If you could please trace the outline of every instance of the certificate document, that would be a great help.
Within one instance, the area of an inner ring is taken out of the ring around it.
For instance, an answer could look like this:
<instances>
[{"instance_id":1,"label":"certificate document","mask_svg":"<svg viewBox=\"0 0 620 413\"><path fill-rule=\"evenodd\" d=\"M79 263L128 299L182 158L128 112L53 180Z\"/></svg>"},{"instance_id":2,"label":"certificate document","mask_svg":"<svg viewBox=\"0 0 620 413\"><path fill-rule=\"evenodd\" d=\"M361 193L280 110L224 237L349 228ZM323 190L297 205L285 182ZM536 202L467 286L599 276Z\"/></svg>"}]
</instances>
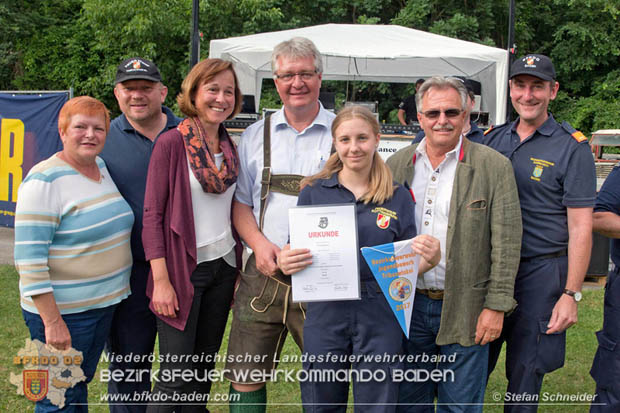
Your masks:
<instances>
[{"instance_id":1,"label":"certificate document","mask_svg":"<svg viewBox=\"0 0 620 413\"><path fill-rule=\"evenodd\" d=\"M354 204L340 204L339 205L307 206L289 208L289 228L291 249L308 248L312 254L312 264L299 272L291 276L293 302L348 300L360 299L360 284L358 256L356 215Z\"/></svg>"}]
</instances>

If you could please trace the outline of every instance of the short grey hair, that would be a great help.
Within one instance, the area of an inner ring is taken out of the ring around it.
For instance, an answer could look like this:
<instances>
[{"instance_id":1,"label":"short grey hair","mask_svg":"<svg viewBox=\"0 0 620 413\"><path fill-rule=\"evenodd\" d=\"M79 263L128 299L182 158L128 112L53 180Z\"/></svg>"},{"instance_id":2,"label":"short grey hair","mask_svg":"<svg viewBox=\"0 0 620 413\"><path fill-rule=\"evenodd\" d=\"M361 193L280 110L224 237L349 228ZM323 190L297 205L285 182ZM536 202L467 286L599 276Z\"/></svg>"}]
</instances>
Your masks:
<instances>
[{"instance_id":1,"label":"short grey hair","mask_svg":"<svg viewBox=\"0 0 620 413\"><path fill-rule=\"evenodd\" d=\"M416 99L417 112L423 112L422 101L425 94L432 88L440 89L441 90L449 88L453 88L459 93L461 100L461 108L463 111L467 110L467 102L468 92L462 80L455 78L437 76L433 76L425 81L415 95Z\"/></svg>"},{"instance_id":2,"label":"short grey hair","mask_svg":"<svg viewBox=\"0 0 620 413\"><path fill-rule=\"evenodd\" d=\"M295 59L310 57L314 59L314 63L315 69L319 74L323 72L322 56L312 41L303 37L295 37L277 44L272 52L271 65L273 74L276 75L278 68L277 64L278 57L285 57Z\"/></svg>"}]
</instances>

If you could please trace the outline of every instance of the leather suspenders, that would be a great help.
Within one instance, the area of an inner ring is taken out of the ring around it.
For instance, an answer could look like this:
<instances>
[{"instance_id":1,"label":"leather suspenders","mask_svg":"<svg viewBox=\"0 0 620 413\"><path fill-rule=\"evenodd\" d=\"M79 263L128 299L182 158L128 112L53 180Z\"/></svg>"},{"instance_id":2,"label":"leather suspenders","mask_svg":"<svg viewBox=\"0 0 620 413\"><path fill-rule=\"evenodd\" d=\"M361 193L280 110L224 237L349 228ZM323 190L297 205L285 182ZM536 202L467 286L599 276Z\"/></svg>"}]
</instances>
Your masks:
<instances>
[{"instance_id":1,"label":"leather suspenders","mask_svg":"<svg viewBox=\"0 0 620 413\"><path fill-rule=\"evenodd\" d=\"M262 233L263 229L264 217L266 209L268 196L271 191L281 193L288 195L297 196L300 191L300 182L305 176L293 174L271 174L271 145L270 120L271 114L265 118L264 126L263 147L263 167L261 179L261 190L259 218L259 229Z\"/></svg>"}]
</instances>

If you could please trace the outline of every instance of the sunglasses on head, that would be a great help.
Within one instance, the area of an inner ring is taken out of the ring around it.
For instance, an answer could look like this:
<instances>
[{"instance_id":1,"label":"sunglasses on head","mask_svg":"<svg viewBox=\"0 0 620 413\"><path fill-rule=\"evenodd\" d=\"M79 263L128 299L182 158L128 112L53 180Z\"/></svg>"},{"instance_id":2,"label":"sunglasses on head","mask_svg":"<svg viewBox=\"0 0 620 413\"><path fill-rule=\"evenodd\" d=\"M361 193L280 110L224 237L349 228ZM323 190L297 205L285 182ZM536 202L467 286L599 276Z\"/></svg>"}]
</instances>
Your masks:
<instances>
[{"instance_id":1,"label":"sunglasses on head","mask_svg":"<svg viewBox=\"0 0 620 413\"><path fill-rule=\"evenodd\" d=\"M459 116L463 111L460 109L452 108L444 111L436 110L431 110L423 112L422 113L426 118L431 119L437 119L440 117L441 113L444 113L447 118L455 118Z\"/></svg>"}]
</instances>

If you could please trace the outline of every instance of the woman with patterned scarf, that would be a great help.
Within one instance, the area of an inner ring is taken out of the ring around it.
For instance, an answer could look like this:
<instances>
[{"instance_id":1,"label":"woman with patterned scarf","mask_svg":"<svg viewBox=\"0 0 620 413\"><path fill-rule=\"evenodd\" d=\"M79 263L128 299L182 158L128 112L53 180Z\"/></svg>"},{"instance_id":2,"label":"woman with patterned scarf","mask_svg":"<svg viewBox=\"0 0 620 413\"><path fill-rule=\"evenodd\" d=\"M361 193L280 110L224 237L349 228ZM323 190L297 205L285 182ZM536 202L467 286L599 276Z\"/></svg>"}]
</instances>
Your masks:
<instances>
[{"instance_id":1,"label":"woman with patterned scarf","mask_svg":"<svg viewBox=\"0 0 620 413\"><path fill-rule=\"evenodd\" d=\"M215 365L214 357L218 352L226 325L237 273L241 260L241 245L231 224L231 208L239 167L237 151L222 122L239 112L242 102L242 97L232 63L218 59L206 59L194 66L182 83L182 90L177 99L181 111L187 116L176 128L161 135L155 144L149 165L144 206L143 241L146 257L150 261L151 273L147 287L147 295L151 298L150 309L156 314L161 366L147 412L171 412L182 408L171 404L173 393L176 400L205 401L212 383L206 378ZM184 406L183 411L204 411L204 405ZM184 370L191 370L192 374L182 378L177 375Z\"/></svg>"}]
</instances>

